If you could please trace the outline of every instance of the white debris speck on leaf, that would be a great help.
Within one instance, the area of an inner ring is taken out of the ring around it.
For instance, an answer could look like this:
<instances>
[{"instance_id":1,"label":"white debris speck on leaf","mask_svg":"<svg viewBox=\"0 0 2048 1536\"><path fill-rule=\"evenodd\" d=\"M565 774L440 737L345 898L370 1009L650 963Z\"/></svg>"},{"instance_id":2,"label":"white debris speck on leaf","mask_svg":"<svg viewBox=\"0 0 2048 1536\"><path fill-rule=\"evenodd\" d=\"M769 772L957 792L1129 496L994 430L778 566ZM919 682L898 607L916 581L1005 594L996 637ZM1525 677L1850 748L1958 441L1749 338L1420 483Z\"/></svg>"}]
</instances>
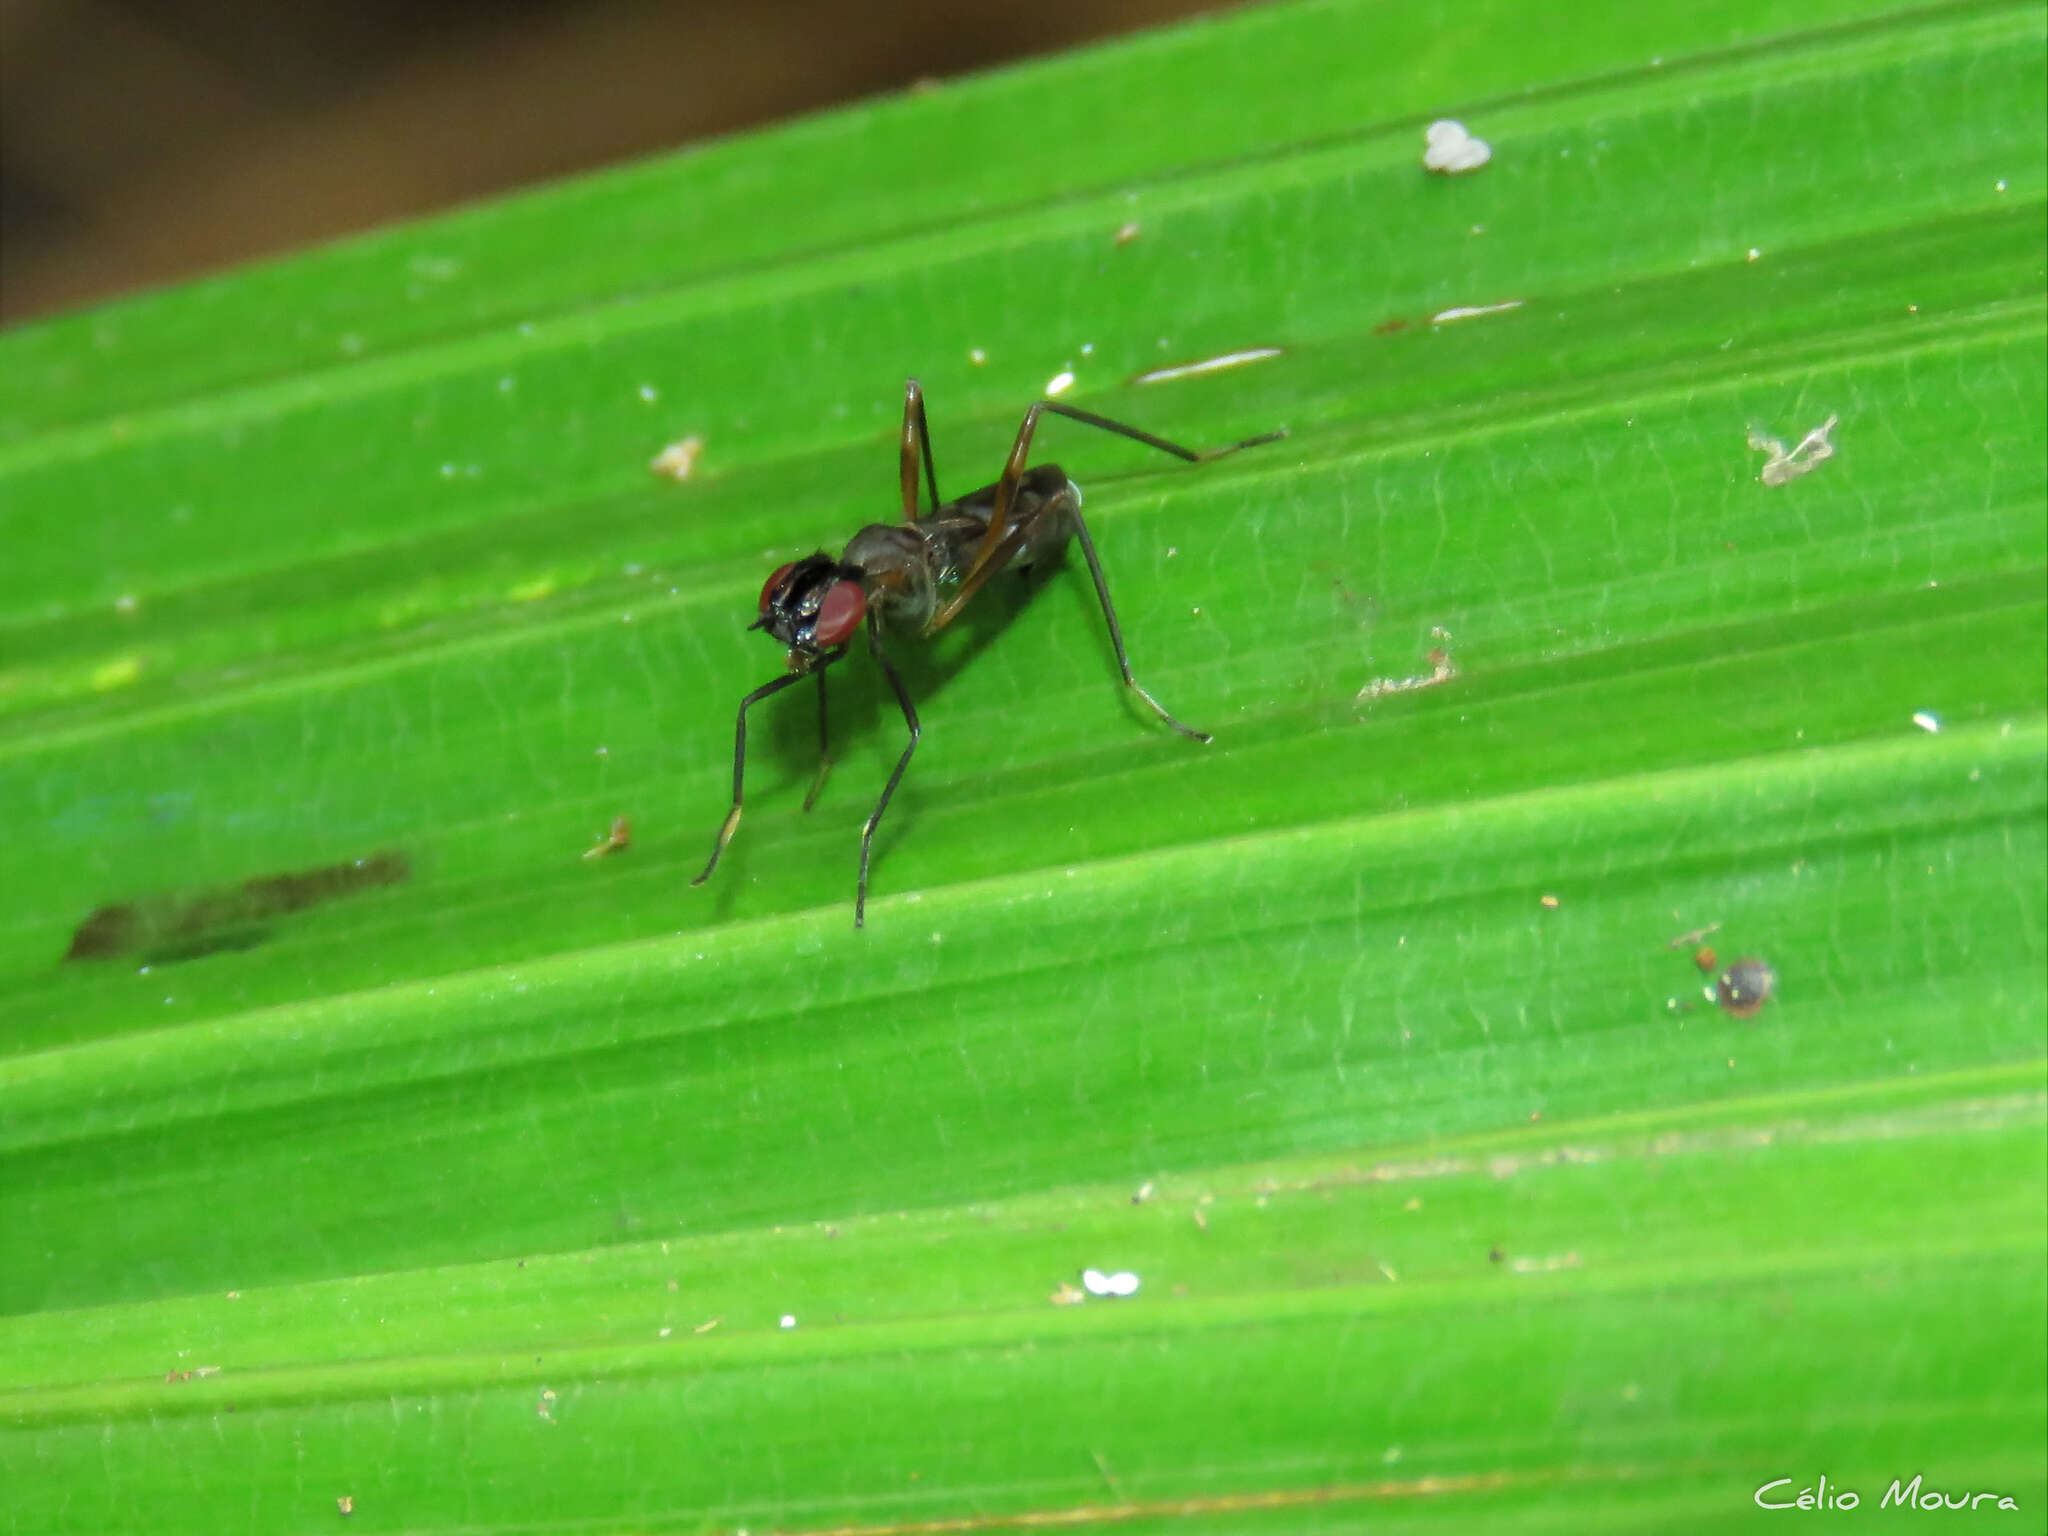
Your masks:
<instances>
[{"instance_id":1,"label":"white debris speck on leaf","mask_svg":"<svg viewBox=\"0 0 2048 1536\"><path fill-rule=\"evenodd\" d=\"M1135 1294L1140 1287L1140 1279L1135 1273L1127 1271L1108 1273L1091 1268L1082 1272L1082 1284L1089 1294L1101 1297L1128 1297Z\"/></svg>"},{"instance_id":2,"label":"white debris speck on leaf","mask_svg":"<svg viewBox=\"0 0 2048 1536\"><path fill-rule=\"evenodd\" d=\"M1510 311L1522 307L1525 301L1518 299L1487 305L1449 307L1432 315L1429 323L1434 327L1463 320Z\"/></svg>"},{"instance_id":3,"label":"white debris speck on leaf","mask_svg":"<svg viewBox=\"0 0 2048 1536\"><path fill-rule=\"evenodd\" d=\"M1113 237L1113 245L1120 247L1128 244L1139 238L1142 232L1140 223L1134 219L1121 225Z\"/></svg>"},{"instance_id":4,"label":"white debris speck on leaf","mask_svg":"<svg viewBox=\"0 0 2048 1536\"><path fill-rule=\"evenodd\" d=\"M1581 1268L1583 1262L1575 1250L1563 1254L1540 1257L1519 1257L1512 1260L1510 1268L1515 1272L1523 1274L1552 1272Z\"/></svg>"},{"instance_id":5,"label":"white debris speck on leaf","mask_svg":"<svg viewBox=\"0 0 2048 1536\"><path fill-rule=\"evenodd\" d=\"M704 443L699 436L690 435L663 448L649 463L649 471L681 482L690 479Z\"/></svg>"},{"instance_id":6,"label":"white debris speck on leaf","mask_svg":"<svg viewBox=\"0 0 2048 1536\"><path fill-rule=\"evenodd\" d=\"M987 360L987 354L983 348L976 347L969 350L969 362L975 366L984 366Z\"/></svg>"},{"instance_id":7,"label":"white debris speck on leaf","mask_svg":"<svg viewBox=\"0 0 2048 1536\"><path fill-rule=\"evenodd\" d=\"M797 1320L794 1314L783 1314L780 1319L779 1326L784 1329L792 1329L796 1327Z\"/></svg>"},{"instance_id":8,"label":"white debris speck on leaf","mask_svg":"<svg viewBox=\"0 0 2048 1536\"><path fill-rule=\"evenodd\" d=\"M638 393L643 402L653 403L659 400L659 391L655 386L648 384L639 385Z\"/></svg>"},{"instance_id":9,"label":"white debris speck on leaf","mask_svg":"<svg viewBox=\"0 0 2048 1536\"><path fill-rule=\"evenodd\" d=\"M1243 349L1183 364L1172 365L1143 372L1132 381L1137 384L1154 384L1203 375L1281 356L1283 348L1262 346Z\"/></svg>"},{"instance_id":10,"label":"white debris speck on leaf","mask_svg":"<svg viewBox=\"0 0 2048 1536\"><path fill-rule=\"evenodd\" d=\"M1071 368L1063 370L1048 381L1044 388L1044 394L1049 397L1062 394L1071 388L1077 380Z\"/></svg>"},{"instance_id":11,"label":"white debris speck on leaf","mask_svg":"<svg viewBox=\"0 0 2048 1536\"><path fill-rule=\"evenodd\" d=\"M1429 650L1425 659L1431 663L1431 672L1400 678L1381 677L1370 680L1355 694L1355 702L1369 703L1388 695L1406 693L1441 685L1457 677L1457 670L1446 645ZM1452 637L1439 626L1432 631L1433 637L1446 641Z\"/></svg>"},{"instance_id":12,"label":"white debris speck on leaf","mask_svg":"<svg viewBox=\"0 0 2048 1536\"><path fill-rule=\"evenodd\" d=\"M1751 263L1755 263L1761 259L1761 252L1759 248L1752 247L1748 249L1746 256L1746 260Z\"/></svg>"},{"instance_id":13,"label":"white debris speck on leaf","mask_svg":"<svg viewBox=\"0 0 2048 1536\"><path fill-rule=\"evenodd\" d=\"M1811 430L1789 452L1781 441L1763 435L1752 428L1746 437L1749 450L1769 455L1757 476L1766 487L1781 486L1810 472L1821 463L1834 456L1835 450L1829 435L1839 422L1838 415L1832 414L1821 425Z\"/></svg>"},{"instance_id":14,"label":"white debris speck on leaf","mask_svg":"<svg viewBox=\"0 0 2048 1536\"><path fill-rule=\"evenodd\" d=\"M619 816L614 818L608 833L595 844L584 852L582 857L587 860L602 858L631 847L631 825L628 817Z\"/></svg>"},{"instance_id":15,"label":"white debris speck on leaf","mask_svg":"<svg viewBox=\"0 0 2048 1536\"><path fill-rule=\"evenodd\" d=\"M1422 163L1429 172L1446 175L1466 173L1484 166L1491 159L1491 146L1485 141L1472 136L1461 122L1446 119L1431 123L1425 131L1426 145Z\"/></svg>"},{"instance_id":16,"label":"white debris speck on leaf","mask_svg":"<svg viewBox=\"0 0 2048 1536\"><path fill-rule=\"evenodd\" d=\"M1929 711L1917 711L1912 716L1912 722L1921 729L1931 734L1939 733L1942 723L1939 716Z\"/></svg>"}]
</instances>

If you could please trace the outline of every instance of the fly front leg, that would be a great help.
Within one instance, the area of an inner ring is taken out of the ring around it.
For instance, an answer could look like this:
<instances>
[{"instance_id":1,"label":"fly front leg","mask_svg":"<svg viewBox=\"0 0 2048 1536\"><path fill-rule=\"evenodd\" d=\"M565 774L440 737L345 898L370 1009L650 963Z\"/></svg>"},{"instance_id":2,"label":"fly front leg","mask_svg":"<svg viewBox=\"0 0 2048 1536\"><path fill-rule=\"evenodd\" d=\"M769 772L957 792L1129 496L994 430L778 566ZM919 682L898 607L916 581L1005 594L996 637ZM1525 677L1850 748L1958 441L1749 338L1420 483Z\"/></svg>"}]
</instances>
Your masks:
<instances>
[{"instance_id":1,"label":"fly front leg","mask_svg":"<svg viewBox=\"0 0 2048 1536\"><path fill-rule=\"evenodd\" d=\"M792 672L764 684L743 698L738 709L735 741L732 806L716 837L713 850L702 872L691 881L692 886L700 886L708 881L740 822L743 806L743 784L747 729L747 711L756 703L777 693L801 680L803 672ZM824 656L811 670L821 670L843 654L843 649ZM821 675L821 732L823 727L822 680Z\"/></svg>"},{"instance_id":2,"label":"fly front leg","mask_svg":"<svg viewBox=\"0 0 2048 1536\"><path fill-rule=\"evenodd\" d=\"M898 785L902 779L921 736L921 727L904 683L881 648L878 629L871 617L869 631L871 651L896 695L908 729L908 741L862 831L857 889L855 928L864 927L864 914L874 833Z\"/></svg>"},{"instance_id":3,"label":"fly front leg","mask_svg":"<svg viewBox=\"0 0 2048 1536\"><path fill-rule=\"evenodd\" d=\"M806 814L812 809L824 785L831 767L828 724L826 684L825 672L820 668L816 669L818 687L818 716L820 759L818 768L802 805L802 809Z\"/></svg>"}]
</instances>

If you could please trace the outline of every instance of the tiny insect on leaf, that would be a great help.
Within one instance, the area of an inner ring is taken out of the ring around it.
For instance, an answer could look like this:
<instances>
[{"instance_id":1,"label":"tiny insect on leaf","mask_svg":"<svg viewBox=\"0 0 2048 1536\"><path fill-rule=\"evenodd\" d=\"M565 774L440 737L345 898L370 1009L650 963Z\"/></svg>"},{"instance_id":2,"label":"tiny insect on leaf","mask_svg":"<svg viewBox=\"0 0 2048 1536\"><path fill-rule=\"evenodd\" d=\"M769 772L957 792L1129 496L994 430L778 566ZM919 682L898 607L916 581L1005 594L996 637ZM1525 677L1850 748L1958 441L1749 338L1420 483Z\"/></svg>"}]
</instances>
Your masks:
<instances>
[{"instance_id":1,"label":"tiny insect on leaf","mask_svg":"<svg viewBox=\"0 0 2048 1536\"><path fill-rule=\"evenodd\" d=\"M761 590L755 627L764 629L786 648L786 673L743 697L736 722L733 801L696 885L708 881L741 819L748 709L806 676L816 675L819 689L820 770L803 807L813 804L830 760L825 688L825 671L844 656L855 631L866 625L870 651L896 698L908 731L907 743L861 832L854 926L863 927L874 832L909 764L922 731L907 689L885 650L884 634L929 637L943 631L992 577L1013 564L1029 565L1076 541L1085 557L1124 683L1153 713L1183 736L1205 744L1212 738L1175 718L1135 679L1095 546L1082 517L1080 492L1056 464L1028 465L1029 450L1041 416L1049 412L1144 444L1195 464L1284 437L1278 430L1203 453L1072 406L1042 400L1027 409L999 480L957 500L944 503L939 495L921 387L907 380L899 468L904 520L860 529L837 561L822 553L777 567ZM920 478L933 508L921 508Z\"/></svg>"}]
</instances>

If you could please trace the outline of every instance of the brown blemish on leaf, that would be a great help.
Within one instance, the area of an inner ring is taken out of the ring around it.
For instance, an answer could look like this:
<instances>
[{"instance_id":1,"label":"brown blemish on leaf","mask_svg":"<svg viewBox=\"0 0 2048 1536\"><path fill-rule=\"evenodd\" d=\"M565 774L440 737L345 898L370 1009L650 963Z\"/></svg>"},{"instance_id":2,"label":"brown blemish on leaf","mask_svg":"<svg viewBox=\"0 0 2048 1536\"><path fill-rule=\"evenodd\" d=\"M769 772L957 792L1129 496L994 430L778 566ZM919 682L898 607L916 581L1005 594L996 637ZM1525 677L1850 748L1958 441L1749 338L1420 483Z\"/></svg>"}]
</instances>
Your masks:
<instances>
[{"instance_id":1,"label":"brown blemish on leaf","mask_svg":"<svg viewBox=\"0 0 2048 1536\"><path fill-rule=\"evenodd\" d=\"M281 917L367 890L402 883L411 877L410 863L402 853L385 849L361 859L310 869L254 878L235 886L186 894L172 893L101 905L80 922L64 957L66 961L100 960L132 953L153 962L193 958L225 949L252 947L266 937L264 925Z\"/></svg>"}]
</instances>

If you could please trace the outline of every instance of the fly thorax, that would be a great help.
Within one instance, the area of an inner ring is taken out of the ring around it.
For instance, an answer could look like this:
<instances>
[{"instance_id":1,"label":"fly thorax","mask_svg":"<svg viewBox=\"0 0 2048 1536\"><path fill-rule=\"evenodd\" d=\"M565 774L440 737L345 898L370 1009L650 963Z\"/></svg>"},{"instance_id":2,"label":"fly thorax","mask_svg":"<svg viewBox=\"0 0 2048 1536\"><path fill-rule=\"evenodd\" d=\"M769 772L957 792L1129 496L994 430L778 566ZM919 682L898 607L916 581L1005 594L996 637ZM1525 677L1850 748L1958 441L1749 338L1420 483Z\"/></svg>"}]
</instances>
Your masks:
<instances>
[{"instance_id":1,"label":"fly thorax","mask_svg":"<svg viewBox=\"0 0 2048 1536\"><path fill-rule=\"evenodd\" d=\"M888 629L909 632L921 631L935 610L937 589L944 562L918 530L907 524L874 524L859 531L840 557L843 565L860 567L869 605Z\"/></svg>"}]
</instances>

